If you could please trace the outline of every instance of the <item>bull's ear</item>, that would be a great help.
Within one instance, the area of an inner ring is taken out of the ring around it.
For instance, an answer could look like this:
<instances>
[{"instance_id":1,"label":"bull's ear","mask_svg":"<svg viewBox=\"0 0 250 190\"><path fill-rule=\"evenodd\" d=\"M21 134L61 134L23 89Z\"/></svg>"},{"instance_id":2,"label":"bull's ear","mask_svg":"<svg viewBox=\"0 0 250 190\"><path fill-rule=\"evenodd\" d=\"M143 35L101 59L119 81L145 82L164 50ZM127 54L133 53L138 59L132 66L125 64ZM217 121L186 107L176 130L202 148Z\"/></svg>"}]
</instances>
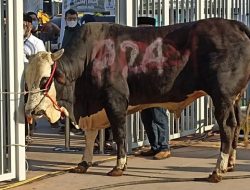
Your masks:
<instances>
[{"instance_id":1,"label":"bull's ear","mask_svg":"<svg viewBox=\"0 0 250 190\"><path fill-rule=\"evenodd\" d=\"M57 68L55 72L54 77L58 83L62 84L66 84L66 78L65 73L64 73L59 69Z\"/></svg>"},{"instance_id":2,"label":"bull's ear","mask_svg":"<svg viewBox=\"0 0 250 190\"><path fill-rule=\"evenodd\" d=\"M59 59L63 54L64 53L64 49L61 49L51 54L51 57L53 61L55 61Z\"/></svg>"}]
</instances>

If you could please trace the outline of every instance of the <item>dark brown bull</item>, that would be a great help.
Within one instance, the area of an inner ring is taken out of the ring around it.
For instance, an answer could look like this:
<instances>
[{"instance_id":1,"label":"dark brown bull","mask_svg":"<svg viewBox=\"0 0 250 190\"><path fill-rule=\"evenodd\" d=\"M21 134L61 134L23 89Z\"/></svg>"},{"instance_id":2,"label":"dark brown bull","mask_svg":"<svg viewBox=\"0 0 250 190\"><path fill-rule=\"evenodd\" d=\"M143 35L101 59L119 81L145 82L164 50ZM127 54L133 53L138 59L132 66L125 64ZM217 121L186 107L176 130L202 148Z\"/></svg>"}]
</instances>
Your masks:
<instances>
[{"instance_id":1,"label":"dark brown bull","mask_svg":"<svg viewBox=\"0 0 250 190\"><path fill-rule=\"evenodd\" d=\"M45 52L40 53L30 59L30 63L26 71L26 80L29 89L38 90L43 89L50 74L53 61L57 61L58 66L54 77L56 81L52 83L48 93L52 96L56 94L56 99L69 110L71 117L75 117L78 122L80 116L84 117L92 114L104 108L112 128L117 146L117 165L108 174L112 176L122 175L123 171L126 167L125 135L126 115L128 105L134 105L154 103L169 103L164 106L171 111L178 113L189 103L206 93L212 98L215 109L215 116L220 127L221 141L221 151L215 168L209 179L214 182L220 181L222 173L233 168L236 160L236 151L240 122L240 113L239 100L248 83L250 74L250 32L245 25L237 21L221 19L207 19L195 22L154 28L146 27L137 28L124 26L116 24L93 23L83 26L63 55L62 50L52 54ZM54 114L57 110L53 108L51 101L41 93L30 93L26 108L26 113L35 115L45 112L48 118L54 117L53 121L57 119L58 114ZM89 164L81 161L79 168L87 168Z\"/></svg>"}]
</instances>

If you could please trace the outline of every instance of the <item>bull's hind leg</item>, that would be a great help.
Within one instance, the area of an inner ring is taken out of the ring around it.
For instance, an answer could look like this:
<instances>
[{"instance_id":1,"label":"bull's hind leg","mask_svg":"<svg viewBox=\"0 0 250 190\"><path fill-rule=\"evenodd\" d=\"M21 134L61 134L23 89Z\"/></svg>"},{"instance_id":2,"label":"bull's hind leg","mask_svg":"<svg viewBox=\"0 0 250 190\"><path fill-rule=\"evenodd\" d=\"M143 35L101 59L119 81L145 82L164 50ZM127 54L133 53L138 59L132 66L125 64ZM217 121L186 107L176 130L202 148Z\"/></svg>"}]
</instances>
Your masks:
<instances>
[{"instance_id":1,"label":"bull's hind leg","mask_svg":"<svg viewBox=\"0 0 250 190\"><path fill-rule=\"evenodd\" d=\"M218 182L222 180L222 173L226 172L228 166L229 156L231 152L233 139L235 134L234 132L236 128L237 124L237 122L235 114L235 110L232 101L229 100L227 101L223 99L221 100L214 101L215 111L215 116L220 129L221 146L220 153L219 157L218 157L216 166L213 172L209 177L209 181L212 182Z\"/></svg>"},{"instance_id":2,"label":"bull's hind leg","mask_svg":"<svg viewBox=\"0 0 250 190\"><path fill-rule=\"evenodd\" d=\"M228 164L228 168L227 171L232 171L234 169L236 162L236 152L238 141L240 131L241 119L241 112L239 102L237 101L234 106L235 115L237 123L237 125L234 129L234 127L231 128L233 136L232 149L230 151Z\"/></svg>"},{"instance_id":3,"label":"bull's hind leg","mask_svg":"<svg viewBox=\"0 0 250 190\"><path fill-rule=\"evenodd\" d=\"M94 143L98 133L98 130L85 130L86 142L86 146L84 152L84 156L83 154L82 160L74 170L74 172L79 173L86 173L88 169L92 164L93 156Z\"/></svg>"},{"instance_id":4,"label":"bull's hind leg","mask_svg":"<svg viewBox=\"0 0 250 190\"><path fill-rule=\"evenodd\" d=\"M109 90L108 98L105 102L105 108L108 118L110 122L113 134L114 140L116 142L117 146L117 162L116 166L106 175L113 176L121 176L126 168L127 161L125 145L126 131L126 113L128 105L127 97L114 89L110 89L112 90Z\"/></svg>"}]
</instances>

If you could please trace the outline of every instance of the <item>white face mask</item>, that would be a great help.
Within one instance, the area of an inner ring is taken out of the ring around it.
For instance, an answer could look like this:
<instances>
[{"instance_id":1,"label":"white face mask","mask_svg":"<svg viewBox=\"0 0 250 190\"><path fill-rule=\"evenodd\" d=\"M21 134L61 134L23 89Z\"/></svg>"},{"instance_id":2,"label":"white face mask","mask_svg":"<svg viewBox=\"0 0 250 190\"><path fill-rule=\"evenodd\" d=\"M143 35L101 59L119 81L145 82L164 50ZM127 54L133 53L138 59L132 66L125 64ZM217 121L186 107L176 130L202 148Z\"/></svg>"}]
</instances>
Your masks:
<instances>
[{"instance_id":1,"label":"white face mask","mask_svg":"<svg viewBox=\"0 0 250 190\"><path fill-rule=\"evenodd\" d=\"M32 30L34 31L38 29L38 21L32 21Z\"/></svg>"},{"instance_id":2,"label":"white face mask","mask_svg":"<svg viewBox=\"0 0 250 190\"><path fill-rule=\"evenodd\" d=\"M77 25L77 21L67 21L67 26L71 28L75 27Z\"/></svg>"}]
</instances>

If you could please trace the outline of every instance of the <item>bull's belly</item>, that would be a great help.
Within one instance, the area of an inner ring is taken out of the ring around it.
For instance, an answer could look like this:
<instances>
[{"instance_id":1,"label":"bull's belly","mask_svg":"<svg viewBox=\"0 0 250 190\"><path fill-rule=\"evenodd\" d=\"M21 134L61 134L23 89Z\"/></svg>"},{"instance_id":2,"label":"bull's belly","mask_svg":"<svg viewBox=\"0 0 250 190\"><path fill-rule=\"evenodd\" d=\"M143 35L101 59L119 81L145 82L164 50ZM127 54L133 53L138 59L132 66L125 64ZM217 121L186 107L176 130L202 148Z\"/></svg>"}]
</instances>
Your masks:
<instances>
[{"instance_id":1,"label":"bull's belly","mask_svg":"<svg viewBox=\"0 0 250 190\"><path fill-rule=\"evenodd\" d=\"M140 111L144 109L155 107L161 107L167 109L171 112L174 113L177 118L180 117L181 113L187 106L200 97L204 96L207 94L203 91L196 91L193 93L188 95L186 99L180 102L173 102L159 103L145 104L133 106L129 106L127 112L128 114L132 114L138 111ZM81 117L79 121L79 127L85 130L95 130L105 128L109 126L110 125L105 111L103 108L102 110L96 113L86 117Z\"/></svg>"},{"instance_id":2,"label":"bull's belly","mask_svg":"<svg viewBox=\"0 0 250 190\"><path fill-rule=\"evenodd\" d=\"M193 93L188 95L186 99L182 101L178 102L173 102L159 103L145 104L134 106L129 106L128 110L128 114L131 114L144 109L155 107L161 107L167 109L171 112L174 113L177 118L180 117L181 112L190 104L194 101L200 97L207 95L204 91L196 91Z\"/></svg>"}]
</instances>

